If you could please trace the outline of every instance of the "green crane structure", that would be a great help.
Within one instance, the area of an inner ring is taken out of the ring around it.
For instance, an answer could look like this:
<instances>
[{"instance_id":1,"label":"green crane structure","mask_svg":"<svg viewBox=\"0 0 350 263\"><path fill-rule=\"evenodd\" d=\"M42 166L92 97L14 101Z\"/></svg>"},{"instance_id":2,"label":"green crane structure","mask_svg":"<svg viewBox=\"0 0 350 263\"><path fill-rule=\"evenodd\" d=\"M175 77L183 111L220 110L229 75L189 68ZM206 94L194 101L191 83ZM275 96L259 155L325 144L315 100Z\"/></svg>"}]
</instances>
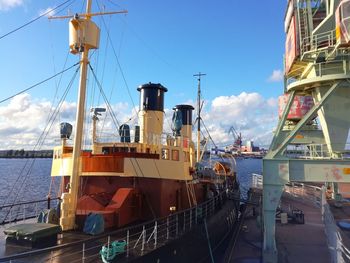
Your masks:
<instances>
[{"instance_id":1,"label":"green crane structure","mask_svg":"<svg viewBox=\"0 0 350 263\"><path fill-rule=\"evenodd\" d=\"M289 0L285 17L286 46L285 63L285 93L288 94L288 99L280 118L270 149L263 161L263 187L264 235L263 262L277 262L278 258L275 240L275 213L285 184L292 181L305 182L329 182L333 183L350 182L350 160L346 146L350 125L350 11L350 0ZM312 96L314 105L300 120L292 122L287 119L297 96ZM292 152L295 146L304 149L303 154L296 155ZM320 125L316 125L311 121L316 118Z\"/></svg>"}]
</instances>

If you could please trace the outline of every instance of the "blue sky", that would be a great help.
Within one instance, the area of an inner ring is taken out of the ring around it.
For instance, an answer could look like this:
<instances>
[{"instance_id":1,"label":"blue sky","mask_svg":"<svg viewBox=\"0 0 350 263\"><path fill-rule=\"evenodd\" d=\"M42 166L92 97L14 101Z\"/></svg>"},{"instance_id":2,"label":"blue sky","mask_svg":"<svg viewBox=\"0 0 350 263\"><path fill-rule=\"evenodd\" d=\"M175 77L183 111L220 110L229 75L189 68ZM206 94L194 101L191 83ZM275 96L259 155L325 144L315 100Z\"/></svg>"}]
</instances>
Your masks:
<instances>
[{"instance_id":1,"label":"blue sky","mask_svg":"<svg viewBox=\"0 0 350 263\"><path fill-rule=\"evenodd\" d=\"M208 74L203 79L202 85L204 98L207 102L208 119L210 123L210 113L218 111L213 102L239 103L242 107L243 112L232 116L231 125L243 127L248 126L249 118L240 123L239 118L244 116L246 110L254 109L252 124L264 127L266 135L265 142L271 137L271 127L275 126L277 118L270 116L276 108L276 99L283 91L283 82L281 76L283 69L284 40L283 23L286 1L256 1L210 0L196 1L182 0L172 1L150 0L146 1L124 0L99 0L98 3L108 11L126 9L130 12L126 15L104 16L104 22L99 18L94 19L102 29L100 49L91 56L91 63L104 87L106 94L113 94L111 104L116 104L122 102L132 107L132 100L138 104L137 85L151 81L161 83L169 89L165 100L166 108L170 108L175 104L194 101L196 97L196 80L192 75L200 71ZM49 20L44 17L32 24L0 40L1 100L61 70L64 66L68 51L68 20ZM19 0L0 0L0 36L36 17L45 10L65 1ZM49 103L55 95L57 79L30 91L26 103L32 104ZM126 81L126 85L107 39L105 23L109 28L113 46L117 54ZM71 13L81 12L83 1L79 0L73 1L69 8L63 10L59 15L66 15L69 9ZM73 73L72 69L62 78L57 97L62 94ZM13 126L3 114L0 118L0 131L7 132L6 127ZM0 105L0 115L10 109L16 110L10 101ZM231 124L224 119L216 123L212 122L209 126L222 126L222 132ZM70 91L65 101L72 104L76 101L76 89ZM260 114L266 117L265 110L269 112L266 121L275 122L269 125L265 123L256 123ZM78 61L79 57L69 54L66 67ZM258 130L251 129L246 136L253 139ZM89 99L93 91L93 84L90 80ZM90 104L99 102L96 90L97 99L90 99ZM95 0L93 7L95 11L99 11ZM126 86L128 86L132 95L131 101ZM227 107L227 111L235 111L234 108ZM250 108L246 101L254 104ZM217 139L228 140L226 136ZM250 101L255 97L258 102Z\"/></svg>"}]
</instances>

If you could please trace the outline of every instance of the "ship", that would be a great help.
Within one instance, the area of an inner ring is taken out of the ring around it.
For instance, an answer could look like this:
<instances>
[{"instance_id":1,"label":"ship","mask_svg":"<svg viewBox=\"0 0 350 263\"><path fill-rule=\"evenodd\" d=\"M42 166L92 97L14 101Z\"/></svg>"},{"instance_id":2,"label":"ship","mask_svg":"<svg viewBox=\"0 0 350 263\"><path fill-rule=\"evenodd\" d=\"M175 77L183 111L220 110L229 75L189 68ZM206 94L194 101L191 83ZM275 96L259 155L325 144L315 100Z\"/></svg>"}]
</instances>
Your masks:
<instances>
[{"instance_id":1,"label":"ship","mask_svg":"<svg viewBox=\"0 0 350 263\"><path fill-rule=\"evenodd\" d=\"M175 105L173 109L172 127L173 133L164 135L163 131L164 111L164 101L167 90L162 84L150 82L139 86L140 102L138 116L138 124L131 128L128 124L119 125L119 139L114 141L104 141L98 136L99 118L111 108L90 108L92 124L91 145L90 149L82 149L84 122L87 73L89 69L94 77L94 72L89 62L89 51L98 48L100 30L91 18L104 13L91 13L92 0L87 0L86 13L69 17L69 44L71 53L80 56L80 80L75 127L65 122L61 123L60 144L53 149L51 176L61 181L60 197L48 199L48 209L43 210L32 222L15 224L5 230L7 238L0 261L43 262L76 262L95 261L111 262L115 260L119 262L192 262L207 261L213 258L214 251L233 231L239 216L240 191L233 159L223 160L219 158L204 169L201 163L200 124L200 74L198 74L198 106L197 120L198 126L197 149L192 138L192 118L194 106L185 104ZM69 143L73 130L74 136L73 146ZM17 205L12 203L10 210Z\"/></svg>"}]
</instances>

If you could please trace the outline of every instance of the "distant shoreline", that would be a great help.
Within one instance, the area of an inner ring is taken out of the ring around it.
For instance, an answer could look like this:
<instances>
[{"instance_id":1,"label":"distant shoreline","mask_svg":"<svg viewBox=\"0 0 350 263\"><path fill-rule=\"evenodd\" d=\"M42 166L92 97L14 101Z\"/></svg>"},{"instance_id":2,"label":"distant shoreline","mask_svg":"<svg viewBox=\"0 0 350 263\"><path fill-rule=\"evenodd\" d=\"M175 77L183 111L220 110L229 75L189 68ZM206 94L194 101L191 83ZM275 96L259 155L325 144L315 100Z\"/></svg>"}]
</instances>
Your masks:
<instances>
[{"instance_id":1,"label":"distant shoreline","mask_svg":"<svg viewBox=\"0 0 350 263\"><path fill-rule=\"evenodd\" d=\"M47 150L31 151L27 151L23 149L19 150L0 150L0 158L3 159L18 159L37 158L52 158L53 156L53 151L51 150Z\"/></svg>"},{"instance_id":2,"label":"distant shoreline","mask_svg":"<svg viewBox=\"0 0 350 263\"><path fill-rule=\"evenodd\" d=\"M24 157L12 157L0 156L0 159L31 159L35 158L38 159L36 158L43 159L52 159L52 155L50 158L49 156L45 157L34 156Z\"/></svg>"}]
</instances>

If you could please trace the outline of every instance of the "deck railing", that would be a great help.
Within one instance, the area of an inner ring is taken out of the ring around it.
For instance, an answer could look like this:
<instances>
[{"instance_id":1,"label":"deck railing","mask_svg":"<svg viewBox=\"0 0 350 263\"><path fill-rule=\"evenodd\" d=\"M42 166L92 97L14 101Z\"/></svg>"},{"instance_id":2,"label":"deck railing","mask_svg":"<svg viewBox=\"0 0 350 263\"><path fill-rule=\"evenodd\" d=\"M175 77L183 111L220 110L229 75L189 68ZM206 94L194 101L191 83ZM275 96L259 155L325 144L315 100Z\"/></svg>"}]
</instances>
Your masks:
<instances>
[{"instance_id":1,"label":"deck railing","mask_svg":"<svg viewBox=\"0 0 350 263\"><path fill-rule=\"evenodd\" d=\"M114 240L126 240L125 257L136 257L141 256L153 250L166 244L170 241L179 237L187 233L195 227L201 225L215 214L215 212L221 208L228 199L234 198L224 191L217 195L207 201L189 209L176 213L174 213L164 218L154 220L138 225L118 230L90 238L83 240L67 244L63 244L53 248L39 249L18 255L10 256L4 258L0 258L0 262L13 262L18 259L26 259L37 260L34 262L55 262L59 259L62 263L65 259L71 263L78 262L95 262L100 256L100 251L103 245L109 244ZM228 228L232 229L237 219L237 215L233 210L224 215L226 219Z\"/></svg>"},{"instance_id":2,"label":"deck railing","mask_svg":"<svg viewBox=\"0 0 350 263\"><path fill-rule=\"evenodd\" d=\"M2 225L17 222L24 221L28 219L37 217L40 212L41 211L47 208L56 207L60 198L49 198L45 199L33 201L30 201L13 204L11 204L0 206L0 225Z\"/></svg>"}]
</instances>

